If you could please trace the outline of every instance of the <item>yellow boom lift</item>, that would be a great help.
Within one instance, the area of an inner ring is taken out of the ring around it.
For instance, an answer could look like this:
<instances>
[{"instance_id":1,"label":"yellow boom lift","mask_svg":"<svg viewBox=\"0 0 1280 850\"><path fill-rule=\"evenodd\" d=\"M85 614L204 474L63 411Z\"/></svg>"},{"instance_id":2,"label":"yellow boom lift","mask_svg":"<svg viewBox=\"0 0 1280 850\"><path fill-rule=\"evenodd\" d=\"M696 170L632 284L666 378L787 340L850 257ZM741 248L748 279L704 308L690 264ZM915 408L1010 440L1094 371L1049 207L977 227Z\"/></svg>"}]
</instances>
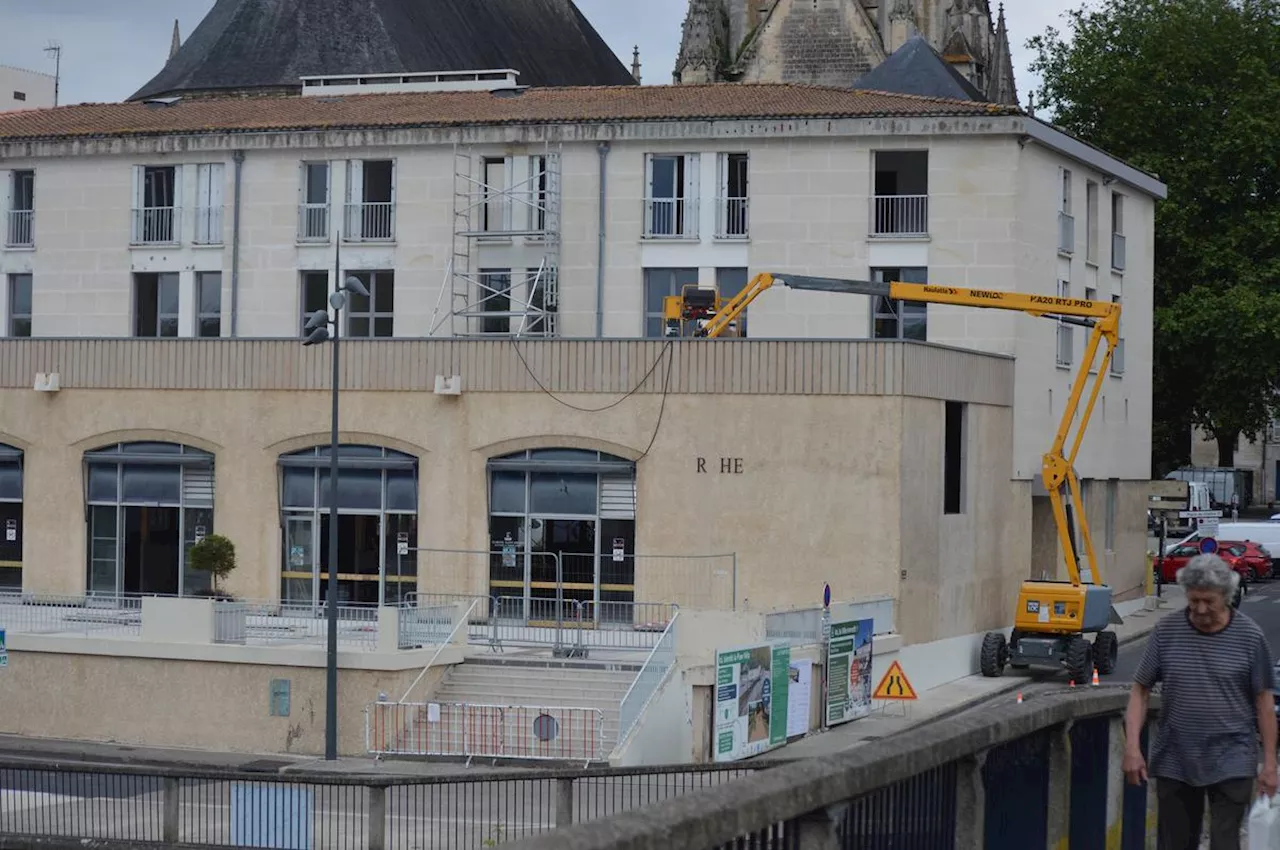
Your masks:
<instances>
[{"instance_id":1,"label":"yellow boom lift","mask_svg":"<svg viewBox=\"0 0 1280 850\"><path fill-rule=\"evenodd\" d=\"M1111 673L1117 660L1117 636L1106 627L1120 621L1112 605L1112 591L1102 578L1085 513L1072 509L1083 501L1073 465L1117 343L1121 308L1119 304L1032 294L919 283L885 282L760 273L735 297L722 300L716 290L686 286L681 294L664 299L665 335L718 338L734 334L743 312L755 298L779 282L789 288L886 297L897 301L953 305L1014 311L1092 329L1051 449L1043 455L1042 478L1051 503L1069 581L1024 581L1020 589L1012 632L1007 641L1002 631L984 635L980 665L985 676L1001 676L1005 666L1066 669L1074 682L1088 681L1095 667L1101 675ZM1077 427L1071 432L1088 386L1088 397ZM1101 347L1102 358L1091 383L1091 368ZM1083 550L1082 559L1075 528L1078 523Z\"/></svg>"}]
</instances>

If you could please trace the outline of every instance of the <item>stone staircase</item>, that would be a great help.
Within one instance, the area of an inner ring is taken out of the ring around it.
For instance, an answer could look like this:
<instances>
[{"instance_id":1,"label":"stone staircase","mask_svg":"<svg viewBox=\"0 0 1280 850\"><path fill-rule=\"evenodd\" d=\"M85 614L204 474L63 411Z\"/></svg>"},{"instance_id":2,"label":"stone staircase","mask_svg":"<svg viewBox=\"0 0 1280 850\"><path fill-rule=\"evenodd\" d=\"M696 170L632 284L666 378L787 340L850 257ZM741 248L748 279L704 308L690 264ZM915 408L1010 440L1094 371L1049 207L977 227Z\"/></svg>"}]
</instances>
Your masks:
<instances>
[{"instance_id":1,"label":"stone staircase","mask_svg":"<svg viewBox=\"0 0 1280 850\"><path fill-rule=\"evenodd\" d=\"M482 705L587 708L600 709L603 715L604 731L604 755L610 753L618 741L620 704L640 669L641 663L546 658L502 658L469 657L464 663L453 666L432 697L434 702Z\"/></svg>"}]
</instances>

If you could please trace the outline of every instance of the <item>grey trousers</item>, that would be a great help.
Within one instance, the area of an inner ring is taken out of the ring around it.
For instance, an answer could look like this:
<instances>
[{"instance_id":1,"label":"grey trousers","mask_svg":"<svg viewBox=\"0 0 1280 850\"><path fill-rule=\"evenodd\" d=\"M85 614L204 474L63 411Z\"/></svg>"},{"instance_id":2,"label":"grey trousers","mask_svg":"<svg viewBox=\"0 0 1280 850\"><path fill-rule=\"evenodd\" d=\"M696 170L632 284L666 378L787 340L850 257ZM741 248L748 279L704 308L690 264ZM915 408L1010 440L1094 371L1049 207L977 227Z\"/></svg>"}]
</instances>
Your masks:
<instances>
[{"instance_id":1,"label":"grey trousers","mask_svg":"<svg viewBox=\"0 0 1280 850\"><path fill-rule=\"evenodd\" d=\"M1240 832L1244 817L1251 807L1255 779L1249 778L1228 780L1206 787L1192 786L1172 779L1155 778L1158 804L1158 850L1198 850L1203 827L1203 818L1206 796L1208 800L1210 816L1210 850L1240 850Z\"/></svg>"}]
</instances>

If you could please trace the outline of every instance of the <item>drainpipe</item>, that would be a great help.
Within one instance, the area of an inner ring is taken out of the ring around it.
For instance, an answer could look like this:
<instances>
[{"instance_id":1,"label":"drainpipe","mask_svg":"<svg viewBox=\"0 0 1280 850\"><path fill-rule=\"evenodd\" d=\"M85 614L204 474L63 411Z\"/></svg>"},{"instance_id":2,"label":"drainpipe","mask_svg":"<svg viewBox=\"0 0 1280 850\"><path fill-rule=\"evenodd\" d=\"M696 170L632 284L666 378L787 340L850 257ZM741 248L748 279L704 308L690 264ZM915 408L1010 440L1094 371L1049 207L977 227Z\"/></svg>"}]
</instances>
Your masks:
<instances>
[{"instance_id":1,"label":"drainpipe","mask_svg":"<svg viewBox=\"0 0 1280 850\"><path fill-rule=\"evenodd\" d=\"M599 213L598 236L598 257L596 291L596 338L603 338L603 304L605 273L606 230L606 179L606 163L610 147L609 141L602 141L598 144L599 160Z\"/></svg>"},{"instance_id":2,"label":"drainpipe","mask_svg":"<svg viewBox=\"0 0 1280 850\"><path fill-rule=\"evenodd\" d=\"M242 190L242 169L244 158L244 150L236 150L233 155L234 166L233 219L231 274L230 337L238 337L238 307L240 228Z\"/></svg>"}]
</instances>

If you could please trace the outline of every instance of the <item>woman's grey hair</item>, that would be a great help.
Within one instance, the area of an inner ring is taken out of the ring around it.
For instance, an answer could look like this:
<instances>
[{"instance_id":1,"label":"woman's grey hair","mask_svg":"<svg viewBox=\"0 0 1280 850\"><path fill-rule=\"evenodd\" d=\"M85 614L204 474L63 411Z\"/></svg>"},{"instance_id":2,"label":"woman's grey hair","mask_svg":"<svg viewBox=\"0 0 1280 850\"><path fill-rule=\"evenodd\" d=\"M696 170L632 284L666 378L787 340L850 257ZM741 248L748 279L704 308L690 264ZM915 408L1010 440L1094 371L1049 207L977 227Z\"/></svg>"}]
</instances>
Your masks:
<instances>
[{"instance_id":1,"label":"woman's grey hair","mask_svg":"<svg viewBox=\"0 0 1280 850\"><path fill-rule=\"evenodd\" d=\"M1221 558L1214 554L1201 554L1191 559L1177 574L1176 578L1179 585L1185 590L1218 591L1229 601L1239 586L1240 576Z\"/></svg>"}]
</instances>

